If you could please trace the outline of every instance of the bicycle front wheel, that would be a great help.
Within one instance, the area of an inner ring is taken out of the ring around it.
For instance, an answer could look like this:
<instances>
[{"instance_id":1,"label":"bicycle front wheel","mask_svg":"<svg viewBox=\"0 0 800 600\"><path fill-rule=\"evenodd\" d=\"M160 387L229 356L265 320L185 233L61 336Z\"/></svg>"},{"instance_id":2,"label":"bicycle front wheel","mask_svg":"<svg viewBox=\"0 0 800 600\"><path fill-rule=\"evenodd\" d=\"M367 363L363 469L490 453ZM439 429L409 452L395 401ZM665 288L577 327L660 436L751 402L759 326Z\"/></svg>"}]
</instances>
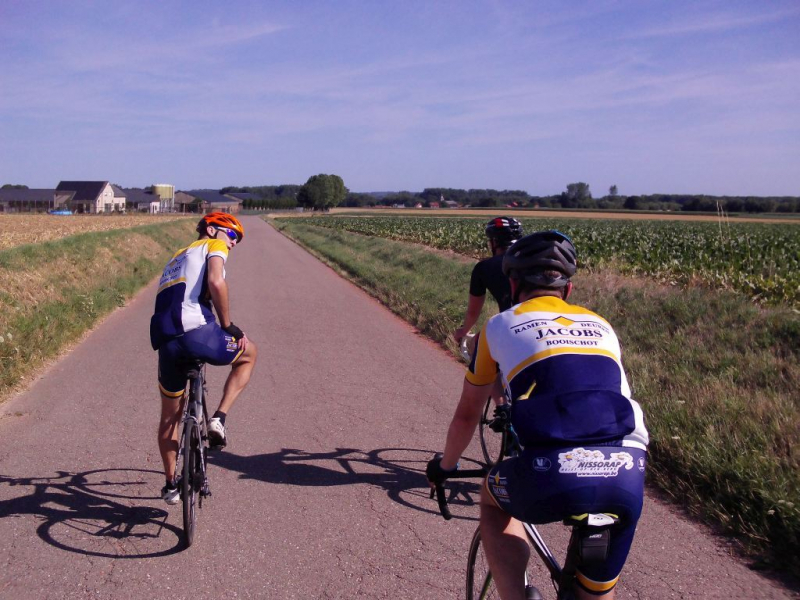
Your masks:
<instances>
[{"instance_id":1,"label":"bicycle front wheel","mask_svg":"<svg viewBox=\"0 0 800 600\"><path fill-rule=\"evenodd\" d=\"M503 456L504 442L505 432L499 433L492 430L490 424L493 418L494 404L490 397L486 403L479 424L479 433L482 452L485 462L488 466L492 466L501 460Z\"/></svg>"},{"instance_id":2,"label":"bicycle front wheel","mask_svg":"<svg viewBox=\"0 0 800 600\"><path fill-rule=\"evenodd\" d=\"M187 548L191 546L194 540L200 485L197 474L201 471L200 464L200 455L201 449L199 433L199 429L194 422L188 422L184 428L183 437L183 444L184 452L182 474L181 489L183 504L184 543Z\"/></svg>"}]
</instances>

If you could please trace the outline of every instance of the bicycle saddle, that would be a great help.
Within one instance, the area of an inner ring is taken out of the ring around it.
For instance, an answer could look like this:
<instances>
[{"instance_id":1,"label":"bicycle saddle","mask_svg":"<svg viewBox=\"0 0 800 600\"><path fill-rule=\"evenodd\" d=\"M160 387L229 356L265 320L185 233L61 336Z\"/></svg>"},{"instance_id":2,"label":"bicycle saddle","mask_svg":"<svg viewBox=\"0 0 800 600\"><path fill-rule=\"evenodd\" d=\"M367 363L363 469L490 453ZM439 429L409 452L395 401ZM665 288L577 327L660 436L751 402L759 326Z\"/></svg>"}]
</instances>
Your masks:
<instances>
[{"instance_id":1,"label":"bicycle saddle","mask_svg":"<svg viewBox=\"0 0 800 600\"><path fill-rule=\"evenodd\" d=\"M579 563L584 565L600 563L607 559L610 540L610 528L621 520L618 516L610 513L587 513L580 515L573 515L564 519L564 524L575 528L579 537L578 550Z\"/></svg>"},{"instance_id":2,"label":"bicycle saddle","mask_svg":"<svg viewBox=\"0 0 800 600\"><path fill-rule=\"evenodd\" d=\"M203 367L204 363L203 361L197 360L193 360L181 361L181 367L186 373L189 378L197 377L197 375Z\"/></svg>"},{"instance_id":3,"label":"bicycle saddle","mask_svg":"<svg viewBox=\"0 0 800 600\"><path fill-rule=\"evenodd\" d=\"M564 525L581 528L594 529L601 529L610 527L620 521L617 515L610 513L585 513L580 515L571 515L563 520Z\"/></svg>"}]
</instances>

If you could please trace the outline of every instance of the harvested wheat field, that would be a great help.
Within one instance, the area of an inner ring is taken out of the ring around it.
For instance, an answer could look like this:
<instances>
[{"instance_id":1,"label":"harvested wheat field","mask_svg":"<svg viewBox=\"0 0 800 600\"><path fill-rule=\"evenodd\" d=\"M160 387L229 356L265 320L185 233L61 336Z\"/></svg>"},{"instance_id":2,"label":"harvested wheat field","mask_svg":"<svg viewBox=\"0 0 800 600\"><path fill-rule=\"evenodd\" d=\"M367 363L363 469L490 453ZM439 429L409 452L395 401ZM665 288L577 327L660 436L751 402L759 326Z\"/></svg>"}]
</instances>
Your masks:
<instances>
[{"instance_id":1,"label":"harvested wheat field","mask_svg":"<svg viewBox=\"0 0 800 600\"><path fill-rule=\"evenodd\" d=\"M174 214L166 215L77 215L63 216L35 214L9 215L0 215L0 251L25 244L38 243L61 238L81 233L129 228L141 225L160 223L172 220L197 217Z\"/></svg>"}]
</instances>

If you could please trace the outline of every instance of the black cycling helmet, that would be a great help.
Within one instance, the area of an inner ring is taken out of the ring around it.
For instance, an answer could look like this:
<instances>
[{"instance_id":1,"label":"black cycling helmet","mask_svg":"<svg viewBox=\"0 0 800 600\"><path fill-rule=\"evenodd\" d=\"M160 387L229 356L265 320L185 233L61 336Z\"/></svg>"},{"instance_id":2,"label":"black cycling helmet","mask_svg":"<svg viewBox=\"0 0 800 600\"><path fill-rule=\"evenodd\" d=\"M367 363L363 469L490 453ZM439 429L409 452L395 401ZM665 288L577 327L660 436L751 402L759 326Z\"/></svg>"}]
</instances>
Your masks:
<instances>
[{"instance_id":1,"label":"black cycling helmet","mask_svg":"<svg viewBox=\"0 0 800 600\"><path fill-rule=\"evenodd\" d=\"M485 232L488 238L494 240L503 245L509 245L522 237L523 231L522 225L519 220L511 217L501 216L492 219L485 225Z\"/></svg>"},{"instance_id":2,"label":"black cycling helmet","mask_svg":"<svg viewBox=\"0 0 800 600\"><path fill-rule=\"evenodd\" d=\"M577 270L577 254L574 246L569 237L558 231L550 230L530 234L518 240L505 253L502 265L503 272L507 277L528 282L542 288L557 289L564 288ZM561 276L546 275L545 271L557 271Z\"/></svg>"}]
</instances>

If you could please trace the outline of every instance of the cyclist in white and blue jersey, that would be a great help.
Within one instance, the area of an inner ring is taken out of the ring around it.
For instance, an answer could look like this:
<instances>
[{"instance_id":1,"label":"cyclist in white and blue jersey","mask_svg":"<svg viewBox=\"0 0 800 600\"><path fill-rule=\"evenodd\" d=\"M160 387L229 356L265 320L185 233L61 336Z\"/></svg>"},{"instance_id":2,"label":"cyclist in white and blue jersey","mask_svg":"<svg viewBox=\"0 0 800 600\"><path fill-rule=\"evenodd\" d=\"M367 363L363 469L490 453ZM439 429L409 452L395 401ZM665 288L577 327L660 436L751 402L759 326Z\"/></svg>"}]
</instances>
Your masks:
<instances>
[{"instance_id":1,"label":"cyclist in white and blue jersey","mask_svg":"<svg viewBox=\"0 0 800 600\"><path fill-rule=\"evenodd\" d=\"M481 533L489 565L503 600L524 598L524 573L530 550L520 521L546 523L589 512L610 512L622 518L612 531L609 555L603 564L578 567L576 597L611 599L631 544L642 505L648 436L639 404L633 400L622 363L619 342L610 323L592 311L567 303L577 265L577 254L570 238L554 230L525 236L510 247L503 259L503 272L509 277L514 306L490 319L483 328L464 383L461 398L450 425L443 457L430 462L427 476L435 483L443 473L454 469L473 436L488 392L499 370L512 403L511 422L523 448L521 455L498 463L490 472L481 493Z\"/></svg>"},{"instance_id":2,"label":"cyclist in white and blue jersey","mask_svg":"<svg viewBox=\"0 0 800 600\"><path fill-rule=\"evenodd\" d=\"M230 250L243 239L244 230L237 218L227 213L213 212L204 216L197 225L198 240L177 252L167 264L161 277L150 325L151 345L159 353L158 378L162 407L158 435L158 442L167 483L162 490L162 498L169 504L177 504L180 500L175 471L178 442L177 438L188 368L194 359L217 366L231 365L232 369L225 383L220 405L208 423L209 444L213 447L226 446L225 419L234 402L249 381L255 363L257 350L255 345L230 319L228 287L225 278L225 266ZM217 324L212 307L220 320Z\"/></svg>"}]
</instances>

